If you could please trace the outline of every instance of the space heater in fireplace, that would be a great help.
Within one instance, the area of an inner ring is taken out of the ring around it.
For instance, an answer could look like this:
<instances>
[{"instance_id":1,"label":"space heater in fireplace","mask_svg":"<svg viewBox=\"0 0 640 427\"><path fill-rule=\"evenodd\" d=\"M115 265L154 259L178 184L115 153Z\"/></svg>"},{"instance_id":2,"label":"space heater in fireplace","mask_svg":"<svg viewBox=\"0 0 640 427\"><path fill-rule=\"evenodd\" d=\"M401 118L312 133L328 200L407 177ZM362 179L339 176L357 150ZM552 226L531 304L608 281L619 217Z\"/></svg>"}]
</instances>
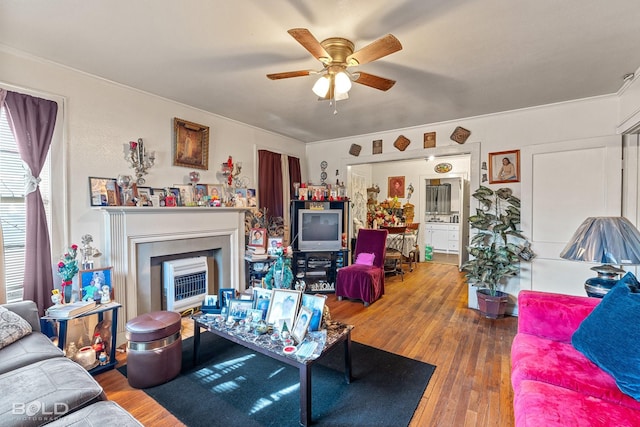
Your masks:
<instances>
[{"instance_id":1,"label":"space heater in fireplace","mask_svg":"<svg viewBox=\"0 0 640 427\"><path fill-rule=\"evenodd\" d=\"M202 256L181 259L163 262L163 287L164 299L166 310L171 311L181 312L187 309L201 305L207 295L208 279L208 272L207 257Z\"/></svg>"}]
</instances>

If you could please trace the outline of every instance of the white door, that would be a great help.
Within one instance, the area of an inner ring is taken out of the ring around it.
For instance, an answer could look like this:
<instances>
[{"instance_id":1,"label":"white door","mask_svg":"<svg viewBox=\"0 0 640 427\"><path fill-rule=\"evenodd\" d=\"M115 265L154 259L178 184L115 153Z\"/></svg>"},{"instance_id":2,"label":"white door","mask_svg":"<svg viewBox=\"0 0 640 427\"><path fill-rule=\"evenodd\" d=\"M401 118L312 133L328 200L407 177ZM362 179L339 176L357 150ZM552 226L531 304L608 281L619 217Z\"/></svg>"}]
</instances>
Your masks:
<instances>
[{"instance_id":1,"label":"white door","mask_svg":"<svg viewBox=\"0 0 640 427\"><path fill-rule=\"evenodd\" d=\"M622 151L621 136L611 136L524 147L522 151L522 231L532 244L532 249L536 255L532 262L521 263L520 288L573 295L585 295L584 281L596 273L589 269L594 265L564 260L558 256L580 224L589 216L621 216L622 178Z\"/></svg>"},{"instance_id":2,"label":"white door","mask_svg":"<svg viewBox=\"0 0 640 427\"><path fill-rule=\"evenodd\" d=\"M464 179L460 179L460 203L459 226L459 243L458 241L459 255L458 266L461 267L463 263L469 259L468 251L467 248L469 240L469 226L467 220L470 214L470 182Z\"/></svg>"}]
</instances>

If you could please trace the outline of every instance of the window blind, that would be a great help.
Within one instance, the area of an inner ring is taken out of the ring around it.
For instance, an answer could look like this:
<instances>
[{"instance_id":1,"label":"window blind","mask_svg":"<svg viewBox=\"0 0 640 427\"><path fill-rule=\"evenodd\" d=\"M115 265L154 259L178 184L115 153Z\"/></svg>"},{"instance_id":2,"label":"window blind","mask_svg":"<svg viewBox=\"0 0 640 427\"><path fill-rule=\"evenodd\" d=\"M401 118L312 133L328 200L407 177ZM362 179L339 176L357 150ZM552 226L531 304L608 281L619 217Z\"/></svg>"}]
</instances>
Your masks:
<instances>
[{"instance_id":1,"label":"window blind","mask_svg":"<svg viewBox=\"0 0 640 427\"><path fill-rule=\"evenodd\" d=\"M3 266L5 273L6 302L21 301L23 296L24 263L25 257L26 225L26 209L24 189L25 185L25 171L22 160L19 155L15 139L8 122L5 109L0 107L0 218L4 253ZM50 178L49 155L40 175L40 188L50 229L51 225Z\"/></svg>"}]
</instances>

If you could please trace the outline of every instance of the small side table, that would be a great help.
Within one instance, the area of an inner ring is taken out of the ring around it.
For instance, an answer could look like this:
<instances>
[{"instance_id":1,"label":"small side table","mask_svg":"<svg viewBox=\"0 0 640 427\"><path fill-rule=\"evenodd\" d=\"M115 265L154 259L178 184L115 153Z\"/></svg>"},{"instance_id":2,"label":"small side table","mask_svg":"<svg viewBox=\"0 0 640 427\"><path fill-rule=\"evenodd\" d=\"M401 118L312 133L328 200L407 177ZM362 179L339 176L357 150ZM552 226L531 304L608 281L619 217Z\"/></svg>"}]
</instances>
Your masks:
<instances>
[{"instance_id":1,"label":"small side table","mask_svg":"<svg viewBox=\"0 0 640 427\"><path fill-rule=\"evenodd\" d=\"M95 309L83 313L79 315L68 318L55 318L43 315L42 319L55 321L59 323L59 328L58 347L63 350L65 349L68 322L69 320L82 318L87 316L98 315L98 322L102 321L106 312L112 312L111 323L111 342L109 358L109 362L104 365L99 365L88 371L90 374L95 375L105 371L113 369L117 363L116 357L117 329L117 322L118 310L122 304L115 302L108 303L97 305Z\"/></svg>"}]
</instances>

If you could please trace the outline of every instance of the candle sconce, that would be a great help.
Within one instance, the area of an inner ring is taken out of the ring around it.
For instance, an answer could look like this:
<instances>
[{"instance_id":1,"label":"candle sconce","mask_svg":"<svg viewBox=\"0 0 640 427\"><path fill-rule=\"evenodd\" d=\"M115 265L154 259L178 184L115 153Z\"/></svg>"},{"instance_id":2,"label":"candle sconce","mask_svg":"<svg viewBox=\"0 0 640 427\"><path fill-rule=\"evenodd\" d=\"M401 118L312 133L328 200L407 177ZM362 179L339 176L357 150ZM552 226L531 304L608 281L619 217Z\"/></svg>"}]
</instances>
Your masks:
<instances>
[{"instance_id":1,"label":"candle sconce","mask_svg":"<svg viewBox=\"0 0 640 427\"><path fill-rule=\"evenodd\" d=\"M238 162L234 163L232 158L230 155L226 162L222 163L221 174L226 180L229 187L233 185L236 187L241 187L245 186L244 181L240 176L242 169L242 162Z\"/></svg>"},{"instance_id":2,"label":"candle sconce","mask_svg":"<svg viewBox=\"0 0 640 427\"><path fill-rule=\"evenodd\" d=\"M128 148L125 152L125 160L129 161L129 166L135 171L136 179L136 183L139 185L144 185L145 183L143 176L147 174L149 169L154 165L155 159L155 152L153 151L149 153L146 152L142 138L140 138L136 141L130 141Z\"/></svg>"}]
</instances>

